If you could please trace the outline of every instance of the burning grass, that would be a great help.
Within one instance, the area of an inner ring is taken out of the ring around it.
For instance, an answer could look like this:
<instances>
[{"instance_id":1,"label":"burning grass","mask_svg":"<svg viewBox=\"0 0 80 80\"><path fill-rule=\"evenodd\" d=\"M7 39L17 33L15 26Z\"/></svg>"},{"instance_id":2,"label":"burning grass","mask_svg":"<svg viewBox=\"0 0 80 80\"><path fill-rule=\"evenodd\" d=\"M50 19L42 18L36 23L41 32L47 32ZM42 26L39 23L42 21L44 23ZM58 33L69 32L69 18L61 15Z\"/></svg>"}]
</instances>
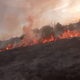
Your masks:
<instances>
[{"instance_id":1,"label":"burning grass","mask_svg":"<svg viewBox=\"0 0 80 80\"><path fill-rule=\"evenodd\" d=\"M14 48L15 47L27 46L37 44L39 44L44 43L42 44L49 42L55 41L59 39L63 39L75 37L80 37L80 32L79 31L75 31L65 30L63 33L58 36L58 38L55 38L54 35L50 35L50 37L44 37L41 39L41 43L38 39L35 38L32 40L31 41L27 40L26 39L26 43L23 39L22 42L19 43L19 45L15 44L15 46L10 44L7 45L6 48L2 49L0 49L0 53L1 52L5 50L9 50Z\"/></svg>"}]
</instances>

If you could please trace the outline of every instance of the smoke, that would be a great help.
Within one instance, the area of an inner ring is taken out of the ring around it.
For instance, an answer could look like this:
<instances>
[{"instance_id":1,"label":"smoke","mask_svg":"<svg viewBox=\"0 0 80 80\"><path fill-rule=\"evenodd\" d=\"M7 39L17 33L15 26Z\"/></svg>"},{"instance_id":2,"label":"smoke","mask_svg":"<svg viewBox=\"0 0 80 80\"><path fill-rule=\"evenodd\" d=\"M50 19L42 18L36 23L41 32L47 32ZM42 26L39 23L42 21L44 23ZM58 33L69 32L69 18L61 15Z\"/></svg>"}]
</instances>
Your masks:
<instances>
[{"instance_id":1,"label":"smoke","mask_svg":"<svg viewBox=\"0 0 80 80\"><path fill-rule=\"evenodd\" d=\"M29 39L34 37L33 30L32 32L33 21L33 17L31 16L27 16L29 17L25 20L28 22L28 25L25 25L23 28L23 32L25 35L25 37Z\"/></svg>"},{"instance_id":2,"label":"smoke","mask_svg":"<svg viewBox=\"0 0 80 80\"><path fill-rule=\"evenodd\" d=\"M52 35L54 35L55 38L60 38L58 37L64 33L64 31L70 30L71 31L79 31L80 33L80 26L79 28L80 24L80 20L79 22L70 24L68 25L63 25L59 23L52 25L48 25L44 26L40 29L35 29L33 30L35 34L36 33L38 35L40 35L40 40L42 40L44 38L48 38Z\"/></svg>"},{"instance_id":3,"label":"smoke","mask_svg":"<svg viewBox=\"0 0 80 80\"><path fill-rule=\"evenodd\" d=\"M24 34L20 37L16 38L13 38L9 40L5 41L0 41L0 48L5 48L8 44L12 44L15 48L16 44L19 44L20 47L20 43L22 46L24 44L31 45L32 41L36 38L39 42L42 42L43 37L44 38L49 38L52 34L55 38L59 38L60 35L63 34L64 31L68 30L68 29L72 31L77 31L75 30L80 31L80 27L78 26L80 26L80 22L75 23L67 25L63 25L59 23L55 24L53 28L53 25L48 25L44 26L40 29L36 28L37 29L32 29L33 24L32 26L32 24L34 21L32 16L30 16L25 20L27 20L29 24L23 27ZM36 43L35 41L34 45Z\"/></svg>"},{"instance_id":4,"label":"smoke","mask_svg":"<svg viewBox=\"0 0 80 80\"><path fill-rule=\"evenodd\" d=\"M0 40L6 40L11 38L14 37L18 36L19 37L23 34L25 34L31 37L32 39L32 35L34 38L34 35L32 29L37 28L39 29L43 27L41 26L48 25L52 22L52 23L59 22L62 24L70 23L71 19L76 18L74 21L75 21L80 18L78 17L76 19L77 14L79 16L80 14L79 8L80 8L79 4L80 2L79 0L74 1L72 0L44 0L46 1L40 0L5 0L7 1L3 0L0 0ZM74 10L75 8L75 12Z\"/></svg>"},{"instance_id":5,"label":"smoke","mask_svg":"<svg viewBox=\"0 0 80 80\"><path fill-rule=\"evenodd\" d=\"M3 0L0 0L0 40L7 40L13 37L19 36L18 37L22 35L22 29L21 31L22 28L20 26L21 22L20 21L20 17L19 17L21 13L20 12L18 7L17 6L17 5L19 1L17 0L5 0L7 1Z\"/></svg>"},{"instance_id":6,"label":"smoke","mask_svg":"<svg viewBox=\"0 0 80 80\"><path fill-rule=\"evenodd\" d=\"M17 30L20 23L19 19L18 19L16 14L10 14L12 15L8 15L7 19L7 23L6 27L7 25L6 29L7 31L12 32L16 30L16 28Z\"/></svg>"},{"instance_id":7,"label":"smoke","mask_svg":"<svg viewBox=\"0 0 80 80\"><path fill-rule=\"evenodd\" d=\"M33 26L34 21L34 17L30 15L26 18L27 23L28 24L24 26L23 29L24 36L21 42L19 43L23 43L21 44L25 43L29 44L32 40L36 38L37 39L39 39L38 35L37 37L32 28Z\"/></svg>"}]
</instances>

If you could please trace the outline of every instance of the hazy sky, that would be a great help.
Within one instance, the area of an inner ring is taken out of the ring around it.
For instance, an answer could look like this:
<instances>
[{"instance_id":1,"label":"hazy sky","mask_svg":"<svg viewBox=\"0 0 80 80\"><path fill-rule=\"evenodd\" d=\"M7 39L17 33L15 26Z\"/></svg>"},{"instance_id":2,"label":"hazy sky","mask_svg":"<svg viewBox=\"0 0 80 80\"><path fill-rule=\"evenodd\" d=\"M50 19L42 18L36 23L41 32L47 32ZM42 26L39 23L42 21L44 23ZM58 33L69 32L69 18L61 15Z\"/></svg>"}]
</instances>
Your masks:
<instances>
[{"instance_id":1,"label":"hazy sky","mask_svg":"<svg viewBox=\"0 0 80 80\"><path fill-rule=\"evenodd\" d=\"M7 39L13 37L19 36L23 33L22 29L24 25L28 25L27 26L29 25L29 21L27 19L28 16L32 16L34 21L33 26L33 28L39 28L45 25L53 23L53 24L59 22L63 24L68 24L66 23L74 22L80 19L80 0L0 0L0 39Z\"/></svg>"}]
</instances>

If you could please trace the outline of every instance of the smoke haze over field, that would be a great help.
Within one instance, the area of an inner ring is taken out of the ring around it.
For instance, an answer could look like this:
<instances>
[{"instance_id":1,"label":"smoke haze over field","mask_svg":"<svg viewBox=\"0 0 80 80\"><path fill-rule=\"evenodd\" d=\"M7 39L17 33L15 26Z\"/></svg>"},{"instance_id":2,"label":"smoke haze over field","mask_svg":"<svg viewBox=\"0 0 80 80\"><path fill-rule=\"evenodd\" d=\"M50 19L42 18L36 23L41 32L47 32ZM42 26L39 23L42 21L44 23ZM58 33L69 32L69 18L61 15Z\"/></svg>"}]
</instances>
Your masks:
<instances>
[{"instance_id":1,"label":"smoke haze over field","mask_svg":"<svg viewBox=\"0 0 80 80\"><path fill-rule=\"evenodd\" d=\"M62 24L67 24L71 22L77 22L75 21L79 20L80 16L80 0L0 0L0 40L3 40L18 36L20 36L25 32L29 33L28 32L28 29L31 30L33 28L40 28L45 25L53 23L53 24L59 22ZM27 31L23 31L24 27L25 26L26 26L25 29ZM33 17L30 20L29 16ZM27 28L28 26L29 28Z\"/></svg>"}]
</instances>

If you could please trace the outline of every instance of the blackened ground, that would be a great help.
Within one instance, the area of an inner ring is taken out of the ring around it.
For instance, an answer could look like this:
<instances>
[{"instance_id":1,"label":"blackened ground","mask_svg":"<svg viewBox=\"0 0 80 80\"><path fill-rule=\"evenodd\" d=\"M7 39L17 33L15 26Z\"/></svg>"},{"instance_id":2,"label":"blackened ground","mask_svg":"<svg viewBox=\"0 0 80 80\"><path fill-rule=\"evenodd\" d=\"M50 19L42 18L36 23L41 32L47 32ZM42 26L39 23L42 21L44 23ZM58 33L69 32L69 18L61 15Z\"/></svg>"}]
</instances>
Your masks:
<instances>
[{"instance_id":1,"label":"blackened ground","mask_svg":"<svg viewBox=\"0 0 80 80\"><path fill-rule=\"evenodd\" d=\"M30 46L17 48L12 50L6 51L1 52L0 55L0 80L61 80L59 79L66 80L80 80L80 38L67 38L69 39L65 39L52 42L44 44Z\"/></svg>"}]
</instances>

